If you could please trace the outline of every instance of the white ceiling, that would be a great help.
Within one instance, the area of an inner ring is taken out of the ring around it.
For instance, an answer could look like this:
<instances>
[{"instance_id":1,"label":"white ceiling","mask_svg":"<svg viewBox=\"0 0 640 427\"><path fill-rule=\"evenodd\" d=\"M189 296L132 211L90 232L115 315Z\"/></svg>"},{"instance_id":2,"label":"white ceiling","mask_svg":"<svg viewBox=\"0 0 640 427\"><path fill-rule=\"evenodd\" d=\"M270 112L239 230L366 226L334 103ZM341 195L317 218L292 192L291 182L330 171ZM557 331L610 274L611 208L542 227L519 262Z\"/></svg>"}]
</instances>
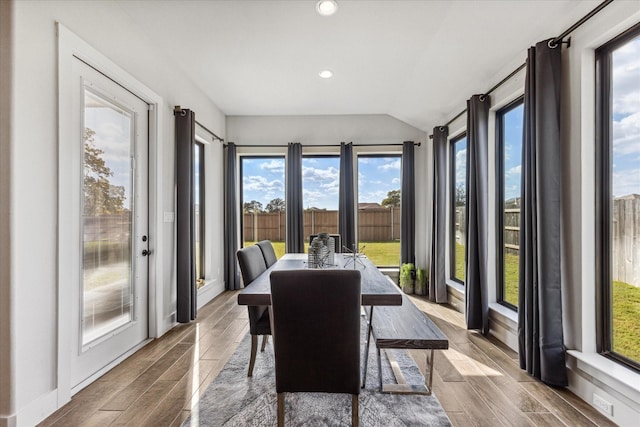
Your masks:
<instances>
[{"instance_id":1,"label":"white ceiling","mask_svg":"<svg viewBox=\"0 0 640 427\"><path fill-rule=\"evenodd\" d=\"M448 120L465 107L465 100L474 94L485 92L524 61L527 48L538 41L558 35L601 2L597 0L403 1L338 0L339 11L331 17L321 17L315 10L315 0L261 1L125 1L118 3L148 37L161 48L226 115L314 115L337 114L388 114L426 131ZM333 69L335 76L327 81L318 77L318 72L325 68Z\"/></svg>"}]
</instances>

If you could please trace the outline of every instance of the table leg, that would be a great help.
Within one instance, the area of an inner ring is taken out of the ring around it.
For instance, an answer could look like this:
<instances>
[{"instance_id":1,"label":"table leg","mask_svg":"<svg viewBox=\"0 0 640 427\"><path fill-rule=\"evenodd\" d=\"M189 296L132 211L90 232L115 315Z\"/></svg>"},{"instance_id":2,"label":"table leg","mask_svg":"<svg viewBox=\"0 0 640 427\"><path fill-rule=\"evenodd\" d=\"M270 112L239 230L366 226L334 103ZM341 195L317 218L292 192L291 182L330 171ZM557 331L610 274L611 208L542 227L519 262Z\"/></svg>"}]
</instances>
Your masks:
<instances>
[{"instance_id":1,"label":"table leg","mask_svg":"<svg viewBox=\"0 0 640 427\"><path fill-rule=\"evenodd\" d=\"M367 338L363 360L364 360L364 368L362 380L361 384L361 388L365 389L366 377L367 373L368 359L370 342L370 338L372 334L372 326L373 310L373 306L370 306L370 312L368 317ZM366 313L366 307L365 310Z\"/></svg>"}]
</instances>

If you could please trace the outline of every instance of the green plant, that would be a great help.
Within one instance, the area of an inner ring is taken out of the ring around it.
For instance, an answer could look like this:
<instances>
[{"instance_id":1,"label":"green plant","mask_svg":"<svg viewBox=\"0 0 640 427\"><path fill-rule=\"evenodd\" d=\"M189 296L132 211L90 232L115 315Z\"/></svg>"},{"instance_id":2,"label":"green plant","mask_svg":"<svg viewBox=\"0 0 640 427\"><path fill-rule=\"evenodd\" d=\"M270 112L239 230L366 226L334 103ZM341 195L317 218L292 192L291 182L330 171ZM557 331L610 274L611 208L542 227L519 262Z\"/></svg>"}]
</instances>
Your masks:
<instances>
[{"instance_id":1,"label":"green plant","mask_svg":"<svg viewBox=\"0 0 640 427\"><path fill-rule=\"evenodd\" d=\"M414 293L418 295L426 295L427 291L427 286L426 288L427 280L427 270L422 268L418 268L416 272L416 279L415 284Z\"/></svg>"},{"instance_id":2,"label":"green plant","mask_svg":"<svg viewBox=\"0 0 640 427\"><path fill-rule=\"evenodd\" d=\"M415 266L411 263L403 263L401 266L399 275L400 281L400 286L403 291L408 294L412 294L414 290Z\"/></svg>"}]
</instances>

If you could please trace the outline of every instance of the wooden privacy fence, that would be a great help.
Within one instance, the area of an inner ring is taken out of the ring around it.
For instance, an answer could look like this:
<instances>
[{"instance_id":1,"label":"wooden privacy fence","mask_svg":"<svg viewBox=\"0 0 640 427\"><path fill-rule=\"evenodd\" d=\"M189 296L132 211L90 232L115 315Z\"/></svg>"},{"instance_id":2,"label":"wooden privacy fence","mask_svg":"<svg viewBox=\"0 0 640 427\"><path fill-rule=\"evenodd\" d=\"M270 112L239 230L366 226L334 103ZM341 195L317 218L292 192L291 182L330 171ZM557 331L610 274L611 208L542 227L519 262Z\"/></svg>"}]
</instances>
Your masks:
<instances>
[{"instance_id":1,"label":"wooden privacy fence","mask_svg":"<svg viewBox=\"0 0 640 427\"><path fill-rule=\"evenodd\" d=\"M358 210L358 233L360 241L391 241L400 239L400 208L369 208ZM245 213L243 217L243 236L245 241L257 241L266 239L274 241L285 241L286 217L285 212L275 212L273 213ZM304 235L307 236L321 232L326 232L332 234L338 234L338 210L309 210L304 212Z\"/></svg>"},{"instance_id":2,"label":"wooden privacy fence","mask_svg":"<svg viewBox=\"0 0 640 427\"><path fill-rule=\"evenodd\" d=\"M640 195L628 195L614 200L612 214L612 224L611 235L612 247L611 272L613 280L627 283L637 287L640 286Z\"/></svg>"}]
</instances>

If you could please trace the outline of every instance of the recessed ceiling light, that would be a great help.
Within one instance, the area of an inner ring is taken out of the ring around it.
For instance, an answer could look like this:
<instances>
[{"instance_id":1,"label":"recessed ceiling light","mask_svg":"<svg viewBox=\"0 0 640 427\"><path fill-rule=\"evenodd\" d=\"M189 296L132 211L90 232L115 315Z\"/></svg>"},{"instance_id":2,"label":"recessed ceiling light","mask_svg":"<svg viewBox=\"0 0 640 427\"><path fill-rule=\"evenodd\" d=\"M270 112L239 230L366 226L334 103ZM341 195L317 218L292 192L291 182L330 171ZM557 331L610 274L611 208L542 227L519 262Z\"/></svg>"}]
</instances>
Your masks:
<instances>
[{"instance_id":1,"label":"recessed ceiling light","mask_svg":"<svg viewBox=\"0 0 640 427\"><path fill-rule=\"evenodd\" d=\"M324 79L328 79L332 77L333 77L333 72L330 70L326 69L319 72L319 76Z\"/></svg>"},{"instance_id":2,"label":"recessed ceiling light","mask_svg":"<svg viewBox=\"0 0 640 427\"><path fill-rule=\"evenodd\" d=\"M336 0L318 0L316 6L316 8L319 14L323 16L329 16L334 14L337 10L338 6Z\"/></svg>"}]
</instances>

